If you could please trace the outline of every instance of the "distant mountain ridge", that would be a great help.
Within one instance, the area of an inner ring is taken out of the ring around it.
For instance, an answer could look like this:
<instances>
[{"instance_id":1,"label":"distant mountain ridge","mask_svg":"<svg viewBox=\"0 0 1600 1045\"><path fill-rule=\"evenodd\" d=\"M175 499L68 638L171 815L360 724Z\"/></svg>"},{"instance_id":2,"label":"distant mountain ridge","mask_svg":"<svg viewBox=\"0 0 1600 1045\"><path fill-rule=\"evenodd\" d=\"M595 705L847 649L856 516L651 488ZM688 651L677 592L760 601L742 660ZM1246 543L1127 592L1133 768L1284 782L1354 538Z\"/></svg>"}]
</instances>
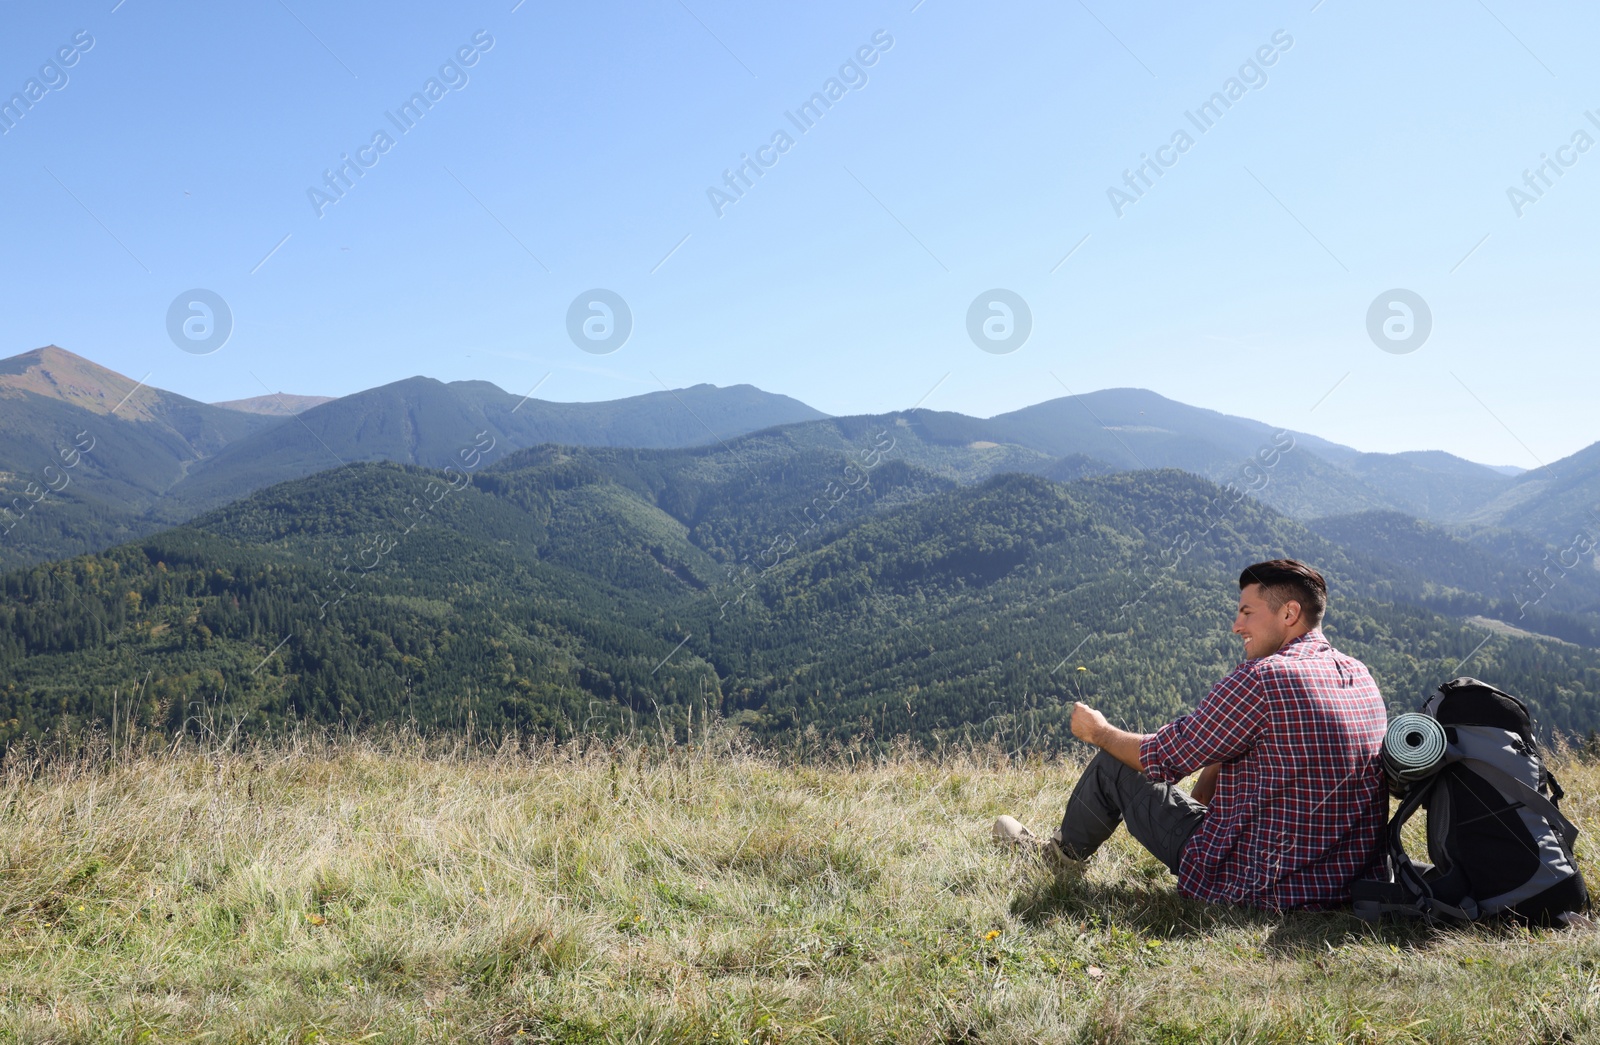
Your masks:
<instances>
[{"instance_id":1,"label":"distant mountain ridge","mask_svg":"<svg viewBox=\"0 0 1600 1045\"><path fill-rule=\"evenodd\" d=\"M265 486L355 461L380 460L438 468L461 464L460 453L485 436L510 449L549 443L650 448L691 446L736 437L755 430L825 417L803 403L744 385L721 388L706 384L596 403L565 403L523 398L481 381L443 383L430 378L414 377L312 407L291 420L224 448L194 469L174 491L189 511L221 505Z\"/></svg>"},{"instance_id":2,"label":"distant mountain ridge","mask_svg":"<svg viewBox=\"0 0 1600 1045\"><path fill-rule=\"evenodd\" d=\"M203 404L133 381L53 345L0 362L0 504L26 487L28 470L50 463L64 438L94 419L113 438L94 467L50 504L51 525L18 527L19 540L0 542L0 565L18 565L99 547L176 523L270 485L359 461L387 461L438 468L450 465L476 441L491 440L502 450L549 444L659 449L718 444L771 429L792 447L839 449L862 425L888 423L915 431L918 465L958 483L972 483L1012 470L1063 480L1130 470L1178 468L1234 488L1300 521L1395 511L1493 544L1502 529L1517 532L1560 551L1591 516L1599 528L1600 443L1546 468L1516 475L1437 451L1369 454L1311 435L1171 400L1145 389L1117 388L1066 396L986 419L924 409L851 419L832 419L799 401L749 386L700 385L596 403L562 403L523 398L484 381L443 382L418 376L335 399L266 396L224 404Z\"/></svg>"},{"instance_id":3,"label":"distant mountain ridge","mask_svg":"<svg viewBox=\"0 0 1600 1045\"><path fill-rule=\"evenodd\" d=\"M502 450L556 441L585 445L691 446L729 438L762 428L825 417L807 405L745 385L724 389L703 385L599 403L556 403L514 395L486 382L443 383L421 376L280 415L203 403L134 380L54 345L0 360L0 507L0 541L0 569L99 549L177 523L270 484L367 459L444 467L481 439L493 439ZM61 472L61 453L90 438L96 447L68 472ZM38 497L46 482L54 483L46 497Z\"/></svg>"},{"instance_id":4,"label":"distant mountain ridge","mask_svg":"<svg viewBox=\"0 0 1600 1045\"><path fill-rule=\"evenodd\" d=\"M275 416L290 416L301 413L310 408L332 401L337 397L275 393L243 399L212 403L217 407L245 412Z\"/></svg>"},{"instance_id":5,"label":"distant mountain ridge","mask_svg":"<svg viewBox=\"0 0 1600 1045\"><path fill-rule=\"evenodd\" d=\"M199 460L276 422L272 419L211 406L137 382L52 345L0 361L0 532L0 566L12 566L100 548L152 531L160 522L146 518L148 511Z\"/></svg>"},{"instance_id":6,"label":"distant mountain ridge","mask_svg":"<svg viewBox=\"0 0 1600 1045\"><path fill-rule=\"evenodd\" d=\"M1462 521L1472 525L1511 528L1538 535L1559 549L1584 548L1584 558L1600 541L1600 442L1563 459L1520 474L1492 500L1465 515Z\"/></svg>"}]
</instances>

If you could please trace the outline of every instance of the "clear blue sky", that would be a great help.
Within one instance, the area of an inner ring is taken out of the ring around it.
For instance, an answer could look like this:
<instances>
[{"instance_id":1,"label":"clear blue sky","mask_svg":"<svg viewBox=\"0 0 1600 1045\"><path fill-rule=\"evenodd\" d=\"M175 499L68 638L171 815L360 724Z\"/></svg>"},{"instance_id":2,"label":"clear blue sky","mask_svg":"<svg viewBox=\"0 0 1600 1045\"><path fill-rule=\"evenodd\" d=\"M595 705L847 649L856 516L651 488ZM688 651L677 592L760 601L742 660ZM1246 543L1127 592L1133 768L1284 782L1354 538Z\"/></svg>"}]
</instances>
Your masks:
<instances>
[{"instance_id":1,"label":"clear blue sky","mask_svg":"<svg viewBox=\"0 0 1600 1045\"><path fill-rule=\"evenodd\" d=\"M1072 392L1131 385L1375 450L1440 448L1489 463L1536 466L1599 440L1594 306L1600 151L1569 148L1580 129L1600 140L1595 8L1577 4L1313 2L1204 5L921 1L751 5L724 0L325 5L267 0L247 5L100 1L9 6L0 51L0 98L55 81L0 138L5 263L0 355L55 343L137 378L207 401L280 390L338 395L413 375L486 379L520 395L548 373L540 398L601 399L702 382L757 384L837 414L909 408L940 383L924 405L985 416ZM209 356L180 351L167 334L168 305L197 286L220 293L235 314L230 341ZM597 286L620 293L634 313L632 337L611 355L582 352L567 335L568 304ZM1406 355L1380 351L1366 332L1368 305L1391 287L1416 291L1433 312L1429 340ZM1034 315L1029 341L1008 355L979 350L967 332L968 305L991 287L1019 293ZM320 217L307 192L382 130L394 141ZM783 129L795 140L737 201L716 210L707 192ZM1119 215L1107 191L1182 129L1194 142ZM874 64L804 133L786 118L864 48ZM431 78L456 82L408 132L386 118ZM1242 95L1203 132L1187 117L1233 77ZM1544 155L1551 185L1519 209L1507 194ZM44 67L83 30L94 40L65 70ZM465 46L474 64L440 71ZM1272 62L1240 72L1266 46Z\"/></svg>"}]
</instances>

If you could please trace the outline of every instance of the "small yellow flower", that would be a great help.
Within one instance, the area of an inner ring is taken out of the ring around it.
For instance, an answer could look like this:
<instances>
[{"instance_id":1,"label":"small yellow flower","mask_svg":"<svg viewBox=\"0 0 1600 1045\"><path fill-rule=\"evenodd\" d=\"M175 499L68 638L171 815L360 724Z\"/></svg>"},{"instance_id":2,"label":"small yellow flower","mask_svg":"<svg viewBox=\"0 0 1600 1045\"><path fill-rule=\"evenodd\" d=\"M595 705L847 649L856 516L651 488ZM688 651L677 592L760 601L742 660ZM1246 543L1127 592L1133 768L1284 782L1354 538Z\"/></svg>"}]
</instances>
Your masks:
<instances>
[{"instance_id":1,"label":"small yellow flower","mask_svg":"<svg viewBox=\"0 0 1600 1045\"><path fill-rule=\"evenodd\" d=\"M327 921L325 917L315 913L307 913L307 919L312 925L317 926L325 925Z\"/></svg>"},{"instance_id":2,"label":"small yellow flower","mask_svg":"<svg viewBox=\"0 0 1600 1045\"><path fill-rule=\"evenodd\" d=\"M993 941L1001 935L1001 930L991 930L985 935L984 939L987 941Z\"/></svg>"}]
</instances>

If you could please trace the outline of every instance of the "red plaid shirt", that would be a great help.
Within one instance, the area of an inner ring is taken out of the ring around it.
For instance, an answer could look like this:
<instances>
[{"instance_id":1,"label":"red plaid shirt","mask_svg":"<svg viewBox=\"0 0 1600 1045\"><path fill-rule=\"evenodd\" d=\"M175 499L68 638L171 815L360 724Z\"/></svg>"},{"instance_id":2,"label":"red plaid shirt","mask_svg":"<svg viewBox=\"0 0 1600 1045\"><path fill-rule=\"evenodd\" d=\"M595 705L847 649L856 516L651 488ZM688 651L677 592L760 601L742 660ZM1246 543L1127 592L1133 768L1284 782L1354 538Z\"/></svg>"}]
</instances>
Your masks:
<instances>
[{"instance_id":1,"label":"red plaid shirt","mask_svg":"<svg viewBox=\"0 0 1600 1045\"><path fill-rule=\"evenodd\" d=\"M1330 907L1351 901L1351 883L1367 871L1380 847L1389 808L1380 755L1387 717L1381 693L1362 662L1335 651L1317 628L1271 655L1243 662L1210 690L1197 709L1143 738L1139 754L1145 775L1159 783L1172 783L1209 764L1222 763L1216 790L1203 822L1186 844L1179 865L1179 893L1199 900L1274 909Z\"/></svg>"}]
</instances>

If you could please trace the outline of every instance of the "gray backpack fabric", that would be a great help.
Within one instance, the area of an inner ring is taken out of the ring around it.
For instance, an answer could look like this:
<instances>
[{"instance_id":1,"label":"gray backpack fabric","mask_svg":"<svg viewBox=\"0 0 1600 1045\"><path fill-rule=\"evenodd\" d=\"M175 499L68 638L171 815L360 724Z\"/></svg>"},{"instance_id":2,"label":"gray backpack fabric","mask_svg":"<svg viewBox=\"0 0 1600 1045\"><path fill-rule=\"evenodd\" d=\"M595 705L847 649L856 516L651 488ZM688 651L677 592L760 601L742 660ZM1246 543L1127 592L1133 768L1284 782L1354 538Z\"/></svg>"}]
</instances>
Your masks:
<instances>
[{"instance_id":1,"label":"gray backpack fabric","mask_svg":"<svg viewBox=\"0 0 1600 1045\"><path fill-rule=\"evenodd\" d=\"M1536 924L1553 924L1562 914L1587 909L1589 895L1572 853L1578 831L1557 807L1564 792L1545 766L1527 708L1519 699L1475 678L1460 677L1442 685L1421 709L1443 727L1446 742L1437 769L1418 780L1391 776L1390 787L1403 802L1391 820L1381 880L1355 882L1354 914L1373 921L1388 913L1423 917L1433 922L1463 922L1501 914ZM1427 810L1427 864L1406 854L1400 831L1419 808Z\"/></svg>"}]
</instances>

